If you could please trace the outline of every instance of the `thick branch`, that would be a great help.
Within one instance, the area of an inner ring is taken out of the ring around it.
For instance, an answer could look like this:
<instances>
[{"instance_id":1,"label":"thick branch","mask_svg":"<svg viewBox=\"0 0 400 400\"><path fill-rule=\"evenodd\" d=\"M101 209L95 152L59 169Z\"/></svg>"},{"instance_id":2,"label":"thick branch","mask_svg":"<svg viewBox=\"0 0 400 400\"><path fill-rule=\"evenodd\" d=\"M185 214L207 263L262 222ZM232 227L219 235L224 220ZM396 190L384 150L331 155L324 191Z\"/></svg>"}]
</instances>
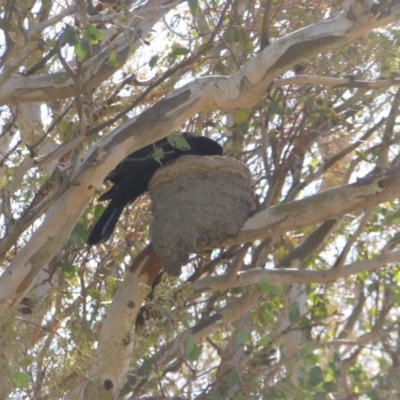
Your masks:
<instances>
[{"instance_id":1,"label":"thick branch","mask_svg":"<svg viewBox=\"0 0 400 400\"><path fill-rule=\"evenodd\" d=\"M347 277L362 272L371 272L386 264L400 261L400 251L395 251L381 254L373 259L347 264L343 269L333 268L321 271L302 270L284 269L286 270L264 269L260 268L242 272L232 279L228 274L203 278L193 283L193 289L197 291L214 290L225 290L259 283L266 279L272 285L281 284L304 283L319 283L323 284Z\"/></svg>"},{"instance_id":2,"label":"thick branch","mask_svg":"<svg viewBox=\"0 0 400 400\"><path fill-rule=\"evenodd\" d=\"M118 389L127 372L134 346L134 334L133 329L136 318L147 293L145 288L151 286L161 267L161 261L155 253L150 244L133 262L127 275L114 297L111 305L103 322L96 352L89 366L88 380L81 381L69 395L69 399L79 399L85 392L85 388L88 383L100 378L100 388L105 388L114 392Z\"/></svg>"},{"instance_id":3,"label":"thick branch","mask_svg":"<svg viewBox=\"0 0 400 400\"><path fill-rule=\"evenodd\" d=\"M326 87L331 86L337 88L357 88L365 90L382 89L400 85L400 79L391 79L372 81L362 81L349 77L342 78L326 77L310 75L302 75L293 77L275 80L271 85L271 88L277 88L292 85L320 85Z\"/></svg>"},{"instance_id":4,"label":"thick branch","mask_svg":"<svg viewBox=\"0 0 400 400\"><path fill-rule=\"evenodd\" d=\"M157 22L161 19L165 9L163 0L150 0L141 11L145 18L137 18L135 12L129 14L131 21L129 26L130 30L127 30L122 34L103 50L100 54L93 57L85 63L82 69L82 74L84 78L85 86L86 90L97 88L104 81L120 68L126 61L130 54L130 47L133 43L136 49L143 44L143 40ZM76 94L73 82L68 72L64 71L58 73L42 75L33 75L29 76L16 73L1 85L0 90L0 105L6 104L37 101L41 102L64 98L72 97ZM116 52L116 62L112 66L109 62L109 56L111 51ZM169 9L173 7L174 3L168 6Z\"/></svg>"},{"instance_id":5,"label":"thick branch","mask_svg":"<svg viewBox=\"0 0 400 400\"><path fill-rule=\"evenodd\" d=\"M333 188L303 199L271 207L261 211L250 217L237 237L226 241L227 244L238 244L293 230L304 226L311 225L330 219L336 218L350 212L379 204L383 202L390 201L400 197L400 168L396 167L383 173L368 176L355 183L346 186Z\"/></svg>"}]
</instances>

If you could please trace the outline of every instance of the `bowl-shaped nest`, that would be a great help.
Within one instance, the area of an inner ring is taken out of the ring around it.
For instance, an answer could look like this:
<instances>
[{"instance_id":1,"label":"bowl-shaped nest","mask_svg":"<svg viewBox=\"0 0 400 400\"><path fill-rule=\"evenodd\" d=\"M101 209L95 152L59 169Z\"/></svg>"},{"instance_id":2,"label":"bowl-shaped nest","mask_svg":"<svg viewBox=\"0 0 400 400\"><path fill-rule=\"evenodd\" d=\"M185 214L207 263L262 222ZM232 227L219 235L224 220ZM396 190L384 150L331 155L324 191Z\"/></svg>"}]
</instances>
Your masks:
<instances>
[{"instance_id":1,"label":"bowl-shaped nest","mask_svg":"<svg viewBox=\"0 0 400 400\"><path fill-rule=\"evenodd\" d=\"M172 275L179 275L181 271L181 266L186 263L190 253L198 253L205 249L220 247L227 238L235 237L244 223L254 210L254 204L252 198L252 179L248 168L242 163L232 158L215 156L211 157L189 156L184 156L157 170L149 185L149 191L152 201L153 223L151 229L151 234L154 250L163 261L163 269Z\"/></svg>"}]
</instances>

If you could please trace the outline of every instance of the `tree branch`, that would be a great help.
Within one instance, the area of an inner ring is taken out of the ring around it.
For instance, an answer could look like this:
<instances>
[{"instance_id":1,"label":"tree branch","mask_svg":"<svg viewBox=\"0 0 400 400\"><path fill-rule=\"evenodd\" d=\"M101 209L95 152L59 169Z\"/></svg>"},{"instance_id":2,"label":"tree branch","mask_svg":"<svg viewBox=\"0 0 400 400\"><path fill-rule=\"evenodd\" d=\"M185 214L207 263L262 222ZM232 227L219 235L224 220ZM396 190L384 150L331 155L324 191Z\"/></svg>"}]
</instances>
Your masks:
<instances>
[{"instance_id":1,"label":"tree branch","mask_svg":"<svg viewBox=\"0 0 400 400\"><path fill-rule=\"evenodd\" d=\"M332 268L324 271L302 270L284 269L286 270L264 269L255 269L238 273L234 279L231 279L228 274L208 277L199 280L193 283L193 290L202 292L208 290L224 290L256 284L266 280L273 285L281 284L304 283L319 283L321 284L335 281L362 272L370 272L375 270L386 264L397 262L400 260L400 251L383 253L370 260L366 260L345 265L342 269Z\"/></svg>"}]
</instances>

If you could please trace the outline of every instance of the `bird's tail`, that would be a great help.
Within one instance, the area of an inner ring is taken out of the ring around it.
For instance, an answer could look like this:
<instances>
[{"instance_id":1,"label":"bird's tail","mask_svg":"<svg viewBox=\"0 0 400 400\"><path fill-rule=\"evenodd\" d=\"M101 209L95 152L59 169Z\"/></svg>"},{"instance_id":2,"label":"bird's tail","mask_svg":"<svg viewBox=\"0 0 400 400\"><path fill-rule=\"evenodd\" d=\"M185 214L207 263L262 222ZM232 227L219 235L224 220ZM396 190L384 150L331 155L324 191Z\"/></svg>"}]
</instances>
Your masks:
<instances>
[{"instance_id":1,"label":"bird's tail","mask_svg":"<svg viewBox=\"0 0 400 400\"><path fill-rule=\"evenodd\" d=\"M113 231L118 220L124 208L125 204L117 204L121 202L119 202L112 200L104 211L103 213L92 229L90 233L87 241L90 245L94 245L100 242L108 239Z\"/></svg>"}]
</instances>

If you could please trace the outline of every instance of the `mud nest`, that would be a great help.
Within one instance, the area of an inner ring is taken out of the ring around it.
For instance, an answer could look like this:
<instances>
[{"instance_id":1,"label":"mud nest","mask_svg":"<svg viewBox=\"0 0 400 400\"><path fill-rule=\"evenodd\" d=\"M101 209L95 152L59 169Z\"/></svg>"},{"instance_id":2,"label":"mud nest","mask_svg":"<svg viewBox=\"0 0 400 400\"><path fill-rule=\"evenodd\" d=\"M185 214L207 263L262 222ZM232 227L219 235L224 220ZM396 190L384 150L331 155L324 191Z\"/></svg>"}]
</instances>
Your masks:
<instances>
[{"instance_id":1,"label":"mud nest","mask_svg":"<svg viewBox=\"0 0 400 400\"><path fill-rule=\"evenodd\" d=\"M157 171L150 182L149 191L152 201L153 224L150 230L154 249L163 262L163 269L171 275L179 275L182 267L187 261L190 253L199 253L206 249L220 247L227 238L236 236L244 223L254 210L254 204L252 198L252 179L249 171L243 163L231 158L215 156L211 157L183 156Z\"/></svg>"}]
</instances>

